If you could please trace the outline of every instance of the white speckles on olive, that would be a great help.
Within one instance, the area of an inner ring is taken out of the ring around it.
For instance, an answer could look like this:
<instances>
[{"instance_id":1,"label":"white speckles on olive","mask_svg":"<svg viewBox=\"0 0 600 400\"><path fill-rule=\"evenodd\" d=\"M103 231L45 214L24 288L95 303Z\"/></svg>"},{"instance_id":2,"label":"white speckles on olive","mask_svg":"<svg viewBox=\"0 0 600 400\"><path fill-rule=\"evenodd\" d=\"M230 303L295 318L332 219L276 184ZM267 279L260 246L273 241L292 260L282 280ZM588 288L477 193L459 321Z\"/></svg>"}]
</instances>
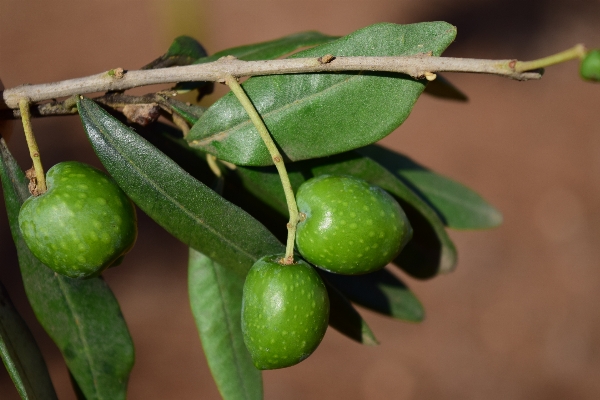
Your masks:
<instances>
[{"instance_id":1,"label":"white speckles on olive","mask_svg":"<svg viewBox=\"0 0 600 400\"><path fill-rule=\"evenodd\" d=\"M408 240L412 233L406 217L398 204L391 196L381 189L370 185L366 182L352 177L330 175L314 178L302 184L297 193L297 198L300 212L304 212L303 205L310 209L311 213L298 228L296 239L297 248L304 257L312 263L332 272L353 274L373 271L384 266L395 256ZM386 247L390 252L383 258L380 253ZM329 249L333 246L336 250L326 254L322 249ZM330 218L331 224L322 224L324 218ZM311 227L327 226L327 229L316 230ZM361 263L357 263L358 254L362 255ZM348 203L345 209L343 203Z\"/></svg>"},{"instance_id":2,"label":"white speckles on olive","mask_svg":"<svg viewBox=\"0 0 600 400\"><path fill-rule=\"evenodd\" d=\"M81 199L83 199L87 198L87 194L83 193L78 193L77 197Z\"/></svg>"},{"instance_id":3,"label":"white speckles on olive","mask_svg":"<svg viewBox=\"0 0 600 400\"><path fill-rule=\"evenodd\" d=\"M101 205L106 205L107 203L106 199L105 199L101 197L97 197L96 200L97 203Z\"/></svg>"},{"instance_id":4,"label":"white speckles on olive","mask_svg":"<svg viewBox=\"0 0 600 400\"><path fill-rule=\"evenodd\" d=\"M328 311L327 291L314 269L301 260L290 266L282 266L275 261L282 255L264 257L256 262L248 274L244 285L242 315L242 329L244 340L256 367L260 369L269 369L285 367L295 364L306 358L316 347L327 329ZM284 305L276 307L271 300L274 296L281 298ZM319 301L315 300L317 307L311 307L312 299L318 293ZM310 316L311 309L318 317ZM270 350L259 348L257 344ZM261 328L255 326L259 322ZM296 289L293 293L290 288Z\"/></svg>"}]
</instances>

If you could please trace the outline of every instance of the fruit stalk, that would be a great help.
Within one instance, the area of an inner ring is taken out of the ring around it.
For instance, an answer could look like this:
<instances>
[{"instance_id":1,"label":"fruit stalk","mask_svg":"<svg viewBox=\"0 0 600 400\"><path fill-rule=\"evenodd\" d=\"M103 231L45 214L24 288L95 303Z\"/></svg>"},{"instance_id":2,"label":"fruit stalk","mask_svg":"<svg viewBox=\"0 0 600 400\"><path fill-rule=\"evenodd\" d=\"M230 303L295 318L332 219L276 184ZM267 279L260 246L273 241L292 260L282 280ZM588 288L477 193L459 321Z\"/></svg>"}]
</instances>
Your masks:
<instances>
[{"instance_id":1,"label":"fruit stalk","mask_svg":"<svg viewBox=\"0 0 600 400\"><path fill-rule=\"evenodd\" d=\"M26 139L35 172L36 184L36 195L38 195L46 192L47 190L44 171L42 165L39 151L31 125L31 117L28 99L21 99L19 102L19 106Z\"/></svg>"},{"instance_id":2,"label":"fruit stalk","mask_svg":"<svg viewBox=\"0 0 600 400\"><path fill-rule=\"evenodd\" d=\"M564 51L536 60L530 61L517 61L514 67L515 71L520 72L529 71L546 67L575 59L582 59L586 53L586 47L582 44L578 44L573 47Z\"/></svg>"},{"instance_id":3,"label":"fruit stalk","mask_svg":"<svg viewBox=\"0 0 600 400\"><path fill-rule=\"evenodd\" d=\"M227 75L225 81L242 105L259 133L269 152L280 177L285 195L290 217L288 224L287 223L288 233L286 251L282 264L287 265L294 263L294 246L297 223L299 218L297 205L293 191L282 156L279 151L261 117L252 103L235 77L231 75Z\"/></svg>"}]
</instances>

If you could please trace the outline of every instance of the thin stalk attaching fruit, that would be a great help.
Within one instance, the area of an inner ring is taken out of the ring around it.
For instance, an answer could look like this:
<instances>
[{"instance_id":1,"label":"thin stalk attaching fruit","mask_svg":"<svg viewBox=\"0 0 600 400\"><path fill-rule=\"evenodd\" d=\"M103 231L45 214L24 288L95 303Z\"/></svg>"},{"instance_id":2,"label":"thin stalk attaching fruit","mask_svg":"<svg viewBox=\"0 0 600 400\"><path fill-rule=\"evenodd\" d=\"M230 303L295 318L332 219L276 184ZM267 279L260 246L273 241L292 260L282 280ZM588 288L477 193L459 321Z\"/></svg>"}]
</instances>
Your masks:
<instances>
[{"instance_id":1,"label":"thin stalk attaching fruit","mask_svg":"<svg viewBox=\"0 0 600 400\"><path fill-rule=\"evenodd\" d=\"M39 195L47 191L44 171L42 165L39 151L32 128L31 123L30 104L28 99L21 99L19 102L19 107L27 144L35 173L36 182L32 191L32 195Z\"/></svg>"},{"instance_id":2,"label":"thin stalk attaching fruit","mask_svg":"<svg viewBox=\"0 0 600 400\"><path fill-rule=\"evenodd\" d=\"M289 212L290 218L287 225L288 233L285 256L281 263L285 265L289 265L294 263L294 248L296 229L299 217L298 210L294 194L282 156L279 151L261 117L256 109L235 77L231 75L226 75L225 81L242 105L259 133L269 152L280 177L284 191Z\"/></svg>"}]
</instances>

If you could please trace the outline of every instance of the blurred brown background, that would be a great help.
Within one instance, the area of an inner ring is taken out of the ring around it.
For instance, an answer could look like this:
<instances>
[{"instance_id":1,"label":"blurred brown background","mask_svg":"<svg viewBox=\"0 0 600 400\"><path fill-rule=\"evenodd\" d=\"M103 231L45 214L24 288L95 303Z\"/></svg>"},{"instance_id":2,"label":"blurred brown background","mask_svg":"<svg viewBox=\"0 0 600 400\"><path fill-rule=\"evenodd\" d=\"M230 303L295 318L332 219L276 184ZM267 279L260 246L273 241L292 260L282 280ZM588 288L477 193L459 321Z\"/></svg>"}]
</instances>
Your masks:
<instances>
[{"instance_id":1,"label":"blurred brown background","mask_svg":"<svg viewBox=\"0 0 600 400\"><path fill-rule=\"evenodd\" d=\"M408 121L382 143L475 189L504 213L505 223L495 231L451 233L460 253L456 272L428 281L405 280L425 304L427 319L420 325L401 323L361 309L381 342L379 347L362 347L330 329L317 353L296 367L264 373L266 399L600 399L600 212L600 85L582 83L576 75L576 62L550 68L540 82L515 82L495 76L446 74L471 99L466 105L422 96ZM166 1L34 1L0 0L0 77L7 88L26 83L40 83L93 74L117 67L136 69L163 53L173 38L184 33L198 38L211 53L232 46L267 40L307 29L340 36L375 22L407 23L442 19L458 26L458 38L445 55L469 57L534 59L582 42L591 47L600 47L600 0L454 0L238 1L226 0ZM220 397L205 362L186 298L186 247L174 239L141 214L139 242L122 266L104 274L121 303L136 346L137 358L130 382L129 399L216 399ZM0 214L0 278L29 323L44 351L60 399L74 399L61 355L36 322L25 299L4 210ZM34 120L34 125L46 167L68 158L98 164L75 116ZM29 167L21 126L15 122L10 147L23 167ZM0 367L0 400L19 398L4 369Z\"/></svg>"}]
</instances>

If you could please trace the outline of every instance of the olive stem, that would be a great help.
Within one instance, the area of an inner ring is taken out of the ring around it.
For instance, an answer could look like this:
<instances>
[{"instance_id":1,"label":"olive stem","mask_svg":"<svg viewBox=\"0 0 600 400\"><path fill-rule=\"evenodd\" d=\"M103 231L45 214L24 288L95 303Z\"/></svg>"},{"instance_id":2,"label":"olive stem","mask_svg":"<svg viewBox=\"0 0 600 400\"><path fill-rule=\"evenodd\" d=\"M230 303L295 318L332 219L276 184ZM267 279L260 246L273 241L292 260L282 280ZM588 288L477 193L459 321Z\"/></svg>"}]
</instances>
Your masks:
<instances>
[{"instance_id":1,"label":"olive stem","mask_svg":"<svg viewBox=\"0 0 600 400\"><path fill-rule=\"evenodd\" d=\"M39 195L46 192L47 190L44 171L41 161L39 150L32 130L30 108L28 99L24 98L19 101L19 107L27 144L35 172L36 188L34 195Z\"/></svg>"},{"instance_id":2,"label":"olive stem","mask_svg":"<svg viewBox=\"0 0 600 400\"><path fill-rule=\"evenodd\" d=\"M225 81L242 105L259 133L269 152L280 177L287 202L290 218L287 225L288 233L285 256L281 263L285 265L289 265L294 263L294 246L297 223L298 223L298 210L294 194L282 156L257 110L235 77L231 75L226 75Z\"/></svg>"},{"instance_id":3,"label":"olive stem","mask_svg":"<svg viewBox=\"0 0 600 400\"><path fill-rule=\"evenodd\" d=\"M561 52L540 59L529 61L517 61L513 69L517 72L524 72L547 67L553 65L576 59L583 59L586 53L585 45L579 44L571 48Z\"/></svg>"}]
</instances>

